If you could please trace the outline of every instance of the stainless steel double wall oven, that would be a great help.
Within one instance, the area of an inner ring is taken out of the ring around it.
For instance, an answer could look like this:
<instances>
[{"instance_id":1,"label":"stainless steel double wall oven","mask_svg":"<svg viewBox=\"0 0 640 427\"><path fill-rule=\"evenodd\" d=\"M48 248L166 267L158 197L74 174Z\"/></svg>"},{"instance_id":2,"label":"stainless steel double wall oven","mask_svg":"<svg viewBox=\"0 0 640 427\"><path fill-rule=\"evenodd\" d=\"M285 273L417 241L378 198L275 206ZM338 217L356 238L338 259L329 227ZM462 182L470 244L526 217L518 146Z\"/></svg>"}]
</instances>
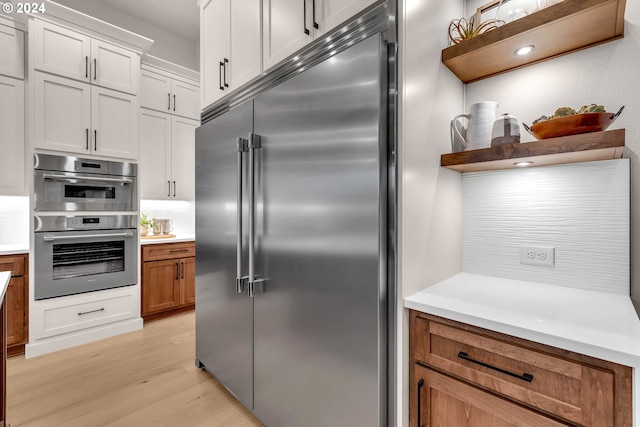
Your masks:
<instances>
[{"instance_id":1,"label":"stainless steel double wall oven","mask_svg":"<svg viewBox=\"0 0 640 427\"><path fill-rule=\"evenodd\" d=\"M34 154L34 210L39 214L34 217L34 274L35 299L39 300L131 285L137 282L138 247L137 216L138 203L137 180L137 164L130 163L43 154Z\"/></svg>"}]
</instances>

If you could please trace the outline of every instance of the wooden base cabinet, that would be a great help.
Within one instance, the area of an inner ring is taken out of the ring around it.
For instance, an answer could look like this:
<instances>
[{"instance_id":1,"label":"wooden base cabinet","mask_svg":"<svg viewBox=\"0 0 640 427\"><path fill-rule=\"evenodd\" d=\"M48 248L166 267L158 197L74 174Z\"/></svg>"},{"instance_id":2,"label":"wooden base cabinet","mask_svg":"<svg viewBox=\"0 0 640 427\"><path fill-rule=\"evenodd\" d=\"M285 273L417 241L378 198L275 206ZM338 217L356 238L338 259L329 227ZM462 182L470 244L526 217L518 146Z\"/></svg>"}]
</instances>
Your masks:
<instances>
[{"instance_id":1,"label":"wooden base cabinet","mask_svg":"<svg viewBox=\"0 0 640 427\"><path fill-rule=\"evenodd\" d=\"M0 271L11 271L11 278L6 293L5 307L6 315L6 336L7 354L10 356L18 354L23 354L25 346L28 340L28 254L21 254L19 255L8 255L0 256Z\"/></svg>"},{"instance_id":2,"label":"wooden base cabinet","mask_svg":"<svg viewBox=\"0 0 640 427\"><path fill-rule=\"evenodd\" d=\"M421 412L413 411L419 418L412 424L427 427L443 426L460 427L489 426L494 427L513 427L520 426L555 427L568 426L559 422L489 393L448 376L418 365L414 383L420 402L419 407Z\"/></svg>"},{"instance_id":3,"label":"wooden base cabinet","mask_svg":"<svg viewBox=\"0 0 640 427\"><path fill-rule=\"evenodd\" d=\"M473 426L564 426L568 425L589 427L632 426L632 372L631 368L602 360L418 312L411 310L410 315L410 427Z\"/></svg>"},{"instance_id":4,"label":"wooden base cabinet","mask_svg":"<svg viewBox=\"0 0 640 427\"><path fill-rule=\"evenodd\" d=\"M190 242L181 243L157 244L142 245L142 316L145 321L152 320L195 308L195 242Z\"/></svg>"}]
</instances>

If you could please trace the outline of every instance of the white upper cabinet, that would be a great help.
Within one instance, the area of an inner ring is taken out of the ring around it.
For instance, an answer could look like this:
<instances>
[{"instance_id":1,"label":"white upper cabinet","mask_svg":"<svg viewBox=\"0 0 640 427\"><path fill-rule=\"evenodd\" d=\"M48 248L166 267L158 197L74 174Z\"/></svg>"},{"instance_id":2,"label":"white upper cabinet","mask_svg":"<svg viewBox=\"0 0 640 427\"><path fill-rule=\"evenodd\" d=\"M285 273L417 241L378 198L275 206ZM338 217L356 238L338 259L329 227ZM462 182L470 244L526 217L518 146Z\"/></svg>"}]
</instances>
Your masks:
<instances>
[{"instance_id":1,"label":"white upper cabinet","mask_svg":"<svg viewBox=\"0 0 640 427\"><path fill-rule=\"evenodd\" d=\"M25 173L24 146L24 82L18 79L0 76L0 121L0 151L2 155L0 162L0 195L23 195L25 191L24 181Z\"/></svg>"},{"instance_id":2,"label":"white upper cabinet","mask_svg":"<svg viewBox=\"0 0 640 427\"><path fill-rule=\"evenodd\" d=\"M33 68L77 80L89 81L89 67L91 52L91 41L90 37L50 23L35 19L33 31L30 30L29 36L34 38Z\"/></svg>"},{"instance_id":3,"label":"white upper cabinet","mask_svg":"<svg viewBox=\"0 0 640 427\"><path fill-rule=\"evenodd\" d=\"M313 5L311 0L264 0L263 7L263 61L264 69L268 70L312 41L314 33L311 13Z\"/></svg>"},{"instance_id":4,"label":"white upper cabinet","mask_svg":"<svg viewBox=\"0 0 640 427\"><path fill-rule=\"evenodd\" d=\"M33 48L33 65L35 69L73 79L91 83L104 87L137 95L140 61L139 54L100 40L94 39L84 34L44 21L36 19L34 23L33 32L29 36L34 37Z\"/></svg>"},{"instance_id":5,"label":"white upper cabinet","mask_svg":"<svg viewBox=\"0 0 640 427\"><path fill-rule=\"evenodd\" d=\"M228 62L229 42L229 28L228 0L207 0L200 4L200 20L201 84L201 104L202 110L226 94L224 84L223 77L224 57Z\"/></svg>"},{"instance_id":6,"label":"white upper cabinet","mask_svg":"<svg viewBox=\"0 0 640 427\"><path fill-rule=\"evenodd\" d=\"M92 64L93 66L92 83L103 87L133 94L138 94L138 78L140 67L140 60L139 55L126 49L93 38L91 42Z\"/></svg>"},{"instance_id":7,"label":"white upper cabinet","mask_svg":"<svg viewBox=\"0 0 640 427\"><path fill-rule=\"evenodd\" d=\"M261 0L205 0L200 4L201 58L201 105L203 109L212 104L222 97L261 74Z\"/></svg>"},{"instance_id":8,"label":"white upper cabinet","mask_svg":"<svg viewBox=\"0 0 640 427\"><path fill-rule=\"evenodd\" d=\"M200 115L200 107L199 88L194 80L192 84L185 78L162 70L154 69L152 71L148 65L143 64L140 75L140 106L146 108L194 119L199 119Z\"/></svg>"},{"instance_id":9,"label":"white upper cabinet","mask_svg":"<svg viewBox=\"0 0 640 427\"><path fill-rule=\"evenodd\" d=\"M230 23L229 34L229 63L225 64L227 75L227 82L231 90L239 87L261 74L262 69L261 62L261 2L257 0L229 0Z\"/></svg>"},{"instance_id":10,"label":"white upper cabinet","mask_svg":"<svg viewBox=\"0 0 640 427\"><path fill-rule=\"evenodd\" d=\"M379 0L264 0L263 9L263 69L267 71L285 59L289 57L317 38L337 27Z\"/></svg>"},{"instance_id":11,"label":"white upper cabinet","mask_svg":"<svg viewBox=\"0 0 640 427\"><path fill-rule=\"evenodd\" d=\"M108 89L94 86L91 95L91 119L93 134L92 154L121 158L134 159L138 158L138 124L137 120L138 108L137 97Z\"/></svg>"},{"instance_id":12,"label":"white upper cabinet","mask_svg":"<svg viewBox=\"0 0 640 427\"><path fill-rule=\"evenodd\" d=\"M200 122L180 117L172 117L172 123L171 134L172 140L171 163L171 171L173 190L171 194L173 199L188 200L195 200L195 131Z\"/></svg>"},{"instance_id":13,"label":"white upper cabinet","mask_svg":"<svg viewBox=\"0 0 640 427\"><path fill-rule=\"evenodd\" d=\"M25 195L25 140L24 135L25 115L24 102L25 98L24 71L24 33L16 28L0 24L0 152L2 156L0 160L0 195Z\"/></svg>"},{"instance_id":14,"label":"white upper cabinet","mask_svg":"<svg viewBox=\"0 0 640 427\"><path fill-rule=\"evenodd\" d=\"M136 159L138 154L137 97L127 94L40 72L34 72L34 90L35 94L34 107L33 135L35 148L54 150L82 154L90 154L131 159Z\"/></svg>"},{"instance_id":15,"label":"white upper cabinet","mask_svg":"<svg viewBox=\"0 0 640 427\"><path fill-rule=\"evenodd\" d=\"M172 80L171 90L172 114L194 119L199 120L200 116L199 91L199 87L179 80Z\"/></svg>"},{"instance_id":16,"label":"white upper cabinet","mask_svg":"<svg viewBox=\"0 0 640 427\"><path fill-rule=\"evenodd\" d=\"M164 200L195 200L195 130L199 125L199 121L171 115L167 113L150 110L142 108L140 112L140 143L142 154L140 158L140 198Z\"/></svg>"},{"instance_id":17,"label":"white upper cabinet","mask_svg":"<svg viewBox=\"0 0 640 427\"><path fill-rule=\"evenodd\" d=\"M159 200L171 198L171 122L172 116L167 113L144 109L140 109L140 146L141 154L139 164L140 197L144 199L155 199Z\"/></svg>"},{"instance_id":18,"label":"white upper cabinet","mask_svg":"<svg viewBox=\"0 0 640 427\"><path fill-rule=\"evenodd\" d=\"M314 4L315 8L316 18L318 22L318 27L316 30L315 37L318 37L326 33L344 23L354 16L368 7L376 3L379 0L315 0Z\"/></svg>"},{"instance_id":19,"label":"white upper cabinet","mask_svg":"<svg viewBox=\"0 0 640 427\"><path fill-rule=\"evenodd\" d=\"M91 128L91 88L89 84L44 73L36 72L34 76L34 85L35 99L33 113L34 147L76 153L89 153L91 146L90 134Z\"/></svg>"},{"instance_id":20,"label":"white upper cabinet","mask_svg":"<svg viewBox=\"0 0 640 427\"><path fill-rule=\"evenodd\" d=\"M24 79L24 32L5 25L0 25L0 74L6 76Z\"/></svg>"}]
</instances>

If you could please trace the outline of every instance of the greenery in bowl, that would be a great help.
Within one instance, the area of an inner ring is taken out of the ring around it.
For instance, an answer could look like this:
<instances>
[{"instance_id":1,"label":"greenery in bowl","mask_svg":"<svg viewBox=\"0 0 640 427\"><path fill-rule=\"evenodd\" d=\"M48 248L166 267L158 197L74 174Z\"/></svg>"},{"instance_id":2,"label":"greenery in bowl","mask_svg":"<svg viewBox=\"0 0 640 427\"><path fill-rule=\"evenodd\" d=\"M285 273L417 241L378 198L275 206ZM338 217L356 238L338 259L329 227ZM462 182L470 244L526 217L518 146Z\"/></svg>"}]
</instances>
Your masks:
<instances>
[{"instance_id":1,"label":"greenery in bowl","mask_svg":"<svg viewBox=\"0 0 640 427\"><path fill-rule=\"evenodd\" d=\"M141 213L140 222L140 226L146 228L152 228L154 225L154 218L148 218L144 212Z\"/></svg>"}]
</instances>

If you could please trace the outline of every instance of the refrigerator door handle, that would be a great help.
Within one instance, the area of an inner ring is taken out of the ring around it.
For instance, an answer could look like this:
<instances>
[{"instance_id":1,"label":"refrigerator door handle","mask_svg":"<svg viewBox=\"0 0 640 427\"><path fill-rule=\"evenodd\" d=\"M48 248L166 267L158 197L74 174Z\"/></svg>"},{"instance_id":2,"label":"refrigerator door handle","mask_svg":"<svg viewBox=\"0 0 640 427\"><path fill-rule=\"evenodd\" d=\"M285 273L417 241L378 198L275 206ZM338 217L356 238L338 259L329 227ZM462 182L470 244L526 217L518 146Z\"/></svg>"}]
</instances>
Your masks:
<instances>
[{"instance_id":1,"label":"refrigerator door handle","mask_svg":"<svg viewBox=\"0 0 640 427\"><path fill-rule=\"evenodd\" d=\"M237 293L244 293L246 286L247 288L248 276L242 276L242 256L243 248L242 221L243 217L242 213L243 173L243 153L249 151L249 141L246 139L238 137L237 140L237 218L237 226L236 230L237 238L236 249L237 247L237 263L236 286Z\"/></svg>"},{"instance_id":2,"label":"refrigerator door handle","mask_svg":"<svg viewBox=\"0 0 640 427\"><path fill-rule=\"evenodd\" d=\"M255 267L255 179L254 175L255 167L255 151L261 149L261 139L259 135L250 132L249 139L249 169L248 173L249 187L249 210L248 214L249 222L249 244L248 289L248 297L255 297L255 284L261 284L265 280L263 279L256 280Z\"/></svg>"}]
</instances>

